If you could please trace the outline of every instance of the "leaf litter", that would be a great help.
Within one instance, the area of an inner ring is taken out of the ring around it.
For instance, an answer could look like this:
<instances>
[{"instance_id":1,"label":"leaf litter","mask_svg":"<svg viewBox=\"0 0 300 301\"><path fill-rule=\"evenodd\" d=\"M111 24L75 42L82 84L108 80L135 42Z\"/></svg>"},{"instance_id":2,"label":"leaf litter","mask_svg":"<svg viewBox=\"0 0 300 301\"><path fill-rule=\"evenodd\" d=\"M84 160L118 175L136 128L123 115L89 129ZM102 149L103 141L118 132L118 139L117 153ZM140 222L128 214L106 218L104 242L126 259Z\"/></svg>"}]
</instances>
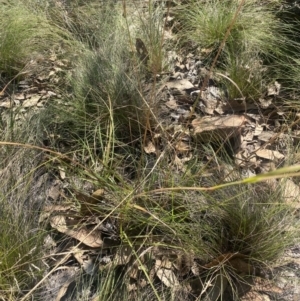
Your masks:
<instances>
[{"instance_id":1,"label":"leaf litter","mask_svg":"<svg viewBox=\"0 0 300 301\"><path fill-rule=\"evenodd\" d=\"M288 137L283 133L277 134L283 123L284 108L280 111L274 104L275 98L280 96L281 85L276 82L268 86L266 96L258 99L257 103L246 103L244 99L228 99L226 90L221 89L216 75L207 88L200 93L202 80L207 70L199 67L199 59L191 53L186 58L177 56L173 73L164 82L162 92L163 96L159 104L163 116L159 116L161 123L167 126L170 137L180 137L180 139L173 139L175 154L172 162L177 169L184 173L186 165L194 155L191 141L199 139L203 142L214 142L219 143L219 139L238 142L233 145L235 162L238 168L242 169L246 176L266 172L283 163L287 156ZM44 208L40 216L40 223L48 222L52 229L76 241L77 247L69 247L70 256L61 264L65 264L73 256L88 275L99 269L105 270L112 266L122 266L128 271L133 282L127 290L131 291L150 284L141 275L141 269L133 253L139 252L139 262L149 266L148 270L151 280L156 276L164 286L177 290L189 290L196 294L202 283L196 281L203 272L222 263L234 268L238 274L248 273L252 268L251 263L238 254L223 254L200 265L201 259L191 254L187 255L184 251L173 251L158 247L147 252L146 248L138 251L127 245L121 245L116 236L114 221L102 222L106 216L95 216L99 202L110 202L105 196L104 189L98 187L91 195L75 191L76 200L80 205L80 210L68 204L57 204L61 194L53 185L48 194L54 203ZM52 90L46 83L53 82L57 84L64 69L70 63L60 61L54 58L47 74L41 74L33 81L20 81L18 91L14 96L14 102L4 92L0 99L1 115L7 114L6 110L15 110L22 107L26 109L20 115L27 115L27 110L34 109L41 110L46 102L60 99L59 93ZM261 292L281 294L282 290L261 277L256 277L255 283L250 292L245 295L241 300L269 300ZM299 210L299 186L288 178L283 195L287 202L295 203L295 210ZM56 301L63 300L76 283L77 272L70 275L57 293ZM156 137L148 140L143 149L146 154L158 154L160 133L156 133ZM144 63L148 61L147 49L142 41L137 40L137 48ZM60 167L60 181L68 181L64 168ZM192 278L184 286L179 279L188 276ZM198 98L199 103L194 114L191 117L192 107ZM186 124L190 124L190 129L186 131ZM213 297L221 292L212 292ZM52 240L52 249L56 242ZM96 260L92 259L96 251ZM217 296L210 299L217 300ZM111 253L108 257L108 248Z\"/></svg>"}]
</instances>

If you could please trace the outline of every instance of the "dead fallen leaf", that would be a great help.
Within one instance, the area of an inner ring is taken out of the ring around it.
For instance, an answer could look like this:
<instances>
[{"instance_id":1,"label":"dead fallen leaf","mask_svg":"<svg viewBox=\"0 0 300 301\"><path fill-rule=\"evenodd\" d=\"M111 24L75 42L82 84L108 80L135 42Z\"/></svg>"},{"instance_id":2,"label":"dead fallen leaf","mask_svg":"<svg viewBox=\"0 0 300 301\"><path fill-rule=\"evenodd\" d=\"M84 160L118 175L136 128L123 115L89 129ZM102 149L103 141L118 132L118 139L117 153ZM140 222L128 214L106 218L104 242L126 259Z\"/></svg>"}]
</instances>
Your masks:
<instances>
[{"instance_id":1,"label":"dead fallen leaf","mask_svg":"<svg viewBox=\"0 0 300 301\"><path fill-rule=\"evenodd\" d=\"M162 282L164 284L168 287L173 287L171 288L177 287L180 285L178 280L174 273L171 269L164 268L160 268L156 270L156 274L157 276Z\"/></svg>"},{"instance_id":2,"label":"dead fallen leaf","mask_svg":"<svg viewBox=\"0 0 300 301\"><path fill-rule=\"evenodd\" d=\"M129 292L138 290L136 289L138 288L136 283L131 283L133 284L128 283L127 286L127 291ZM95 300L96 301L100 300L99 299L95 299ZM99 295L98 298L100 297ZM94 299L92 300L93 301L94 301Z\"/></svg>"},{"instance_id":3,"label":"dead fallen leaf","mask_svg":"<svg viewBox=\"0 0 300 301\"><path fill-rule=\"evenodd\" d=\"M41 96L39 95L35 95L37 96L32 96L31 98L27 99L23 102L23 107L31 107L37 105L37 104L41 98Z\"/></svg>"},{"instance_id":4,"label":"dead fallen leaf","mask_svg":"<svg viewBox=\"0 0 300 301\"><path fill-rule=\"evenodd\" d=\"M63 181L66 177L66 175L65 168L61 166L58 167L59 171L60 177Z\"/></svg>"},{"instance_id":5,"label":"dead fallen leaf","mask_svg":"<svg viewBox=\"0 0 300 301\"><path fill-rule=\"evenodd\" d=\"M11 108L13 104L13 102L11 101L4 101L0 103L0 107L7 108Z\"/></svg>"},{"instance_id":6,"label":"dead fallen leaf","mask_svg":"<svg viewBox=\"0 0 300 301\"><path fill-rule=\"evenodd\" d=\"M280 182L282 188L283 186L282 192L282 196L285 201L297 209L300 209L300 190L299 186L295 184L292 180L288 179L281 179Z\"/></svg>"},{"instance_id":7,"label":"dead fallen leaf","mask_svg":"<svg viewBox=\"0 0 300 301\"><path fill-rule=\"evenodd\" d=\"M259 140L265 142L267 142L271 140L274 135L274 132L270 131L264 131L260 133L258 137Z\"/></svg>"},{"instance_id":8,"label":"dead fallen leaf","mask_svg":"<svg viewBox=\"0 0 300 301\"><path fill-rule=\"evenodd\" d=\"M47 195L51 198L54 203L56 202L61 194L61 193L59 185L54 185L56 184L52 185L48 191Z\"/></svg>"},{"instance_id":9,"label":"dead fallen leaf","mask_svg":"<svg viewBox=\"0 0 300 301\"><path fill-rule=\"evenodd\" d=\"M268 297L266 294L262 294L258 292L250 290L252 291L249 292L240 299L242 301L270 301L269 295Z\"/></svg>"},{"instance_id":10,"label":"dead fallen leaf","mask_svg":"<svg viewBox=\"0 0 300 301\"><path fill-rule=\"evenodd\" d=\"M227 116L222 116L216 117L206 116L201 118L197 118L192 121L192 125L194 128L194 134L198 134L204 132L208 132L216 130L233 129L238 129L245 124L248 120L245 116L241 115L231 115Z\"/></svg>"},{"instance_id":11,"label":"dead fallen leaf","mask_svg":"<svg viewBox=\"0 0 300 301\"><path fill-rule=\"evenodd\" d=\"M104 194L104 189L98 189L92 193L92 198L100 200L103 198Z\"/></svg>"},{"instance_id":12,"label":"dead fallen leaf","mask_svg":"<svg viewBox=\"0 0 300 301\"><path fill-rule=\"evenodd\" d=\"M185 153L190 151L191 150L191 146L187 143L183 141L180 141L176 143L175 148L179 153Z\"/></svg>"},{"instance_id":13,"label":"dead fallen leaf","mask_svg":"<svg viewBox=\"0 0 300 301\"><path fill-rule=\"evenodd\" d=\"M52 227L58 231L76 239L88 246L95 248L101 247L103 244L103 242L101 238L101 232L97 230L89 230L85 228L87 227L82 227L78 229L74 229L69 225L68 224L65 216L61 215L57 215L50 218L50 223Z\"/></svg>"},{"instance_id":14,"label":"dead fallen leaf","mask_svg":"<svg viewBox=\"0 0 300 301\"><path fill-rule=\"evenodd\" d=\"M181 80L176 80L167 82L166 85L168 88L169 89L175 89L180 91L184 93L185 93L184 90L194 88L194 86L189 80L185 79L179 79Z\"/></svg>"},{"instance_id":15,"label":"dead fallen leaf","mask_svg":"<svg viewBox=\"0 0 300 301\"><path fill-rule=\"evenodd\" d=\"M284 159L285 156L279 152L274 150L262 149L260 149L255 152L257 156L264 159L272 160L280 160Z\"/></svg>"},{"instance_id":16,"label":"dead fallen leaf","mask_svg":"<svg viewBox=\"0 0 300 301\"><path fill-rule=\"evenodd\" d=\"M266 279L260 278L261 277L256 277L254 283L254 287L253 285L252 290L263 292L265 292L277 294L281 294L283 291L281 288L274 284L274 281Z\"/></svg>"},{"instance_id":17,"label":"dead fallen leaf","mask_svg":"<svg viewBox=\"0 0 300 301\"><path fill-rule=\"evenodd\" d=\"M252 134L255 136L259 136L263 131L263 126L259 124L256 124L254 133Z\"/></svg>"},{"instance_id":18,"label":"dead fallen leaf","mask_svg":"<svg viewBox=\"0 0 300 301\"><path fill-rule=\"evenodd\" d=\"M175 110L178 108L178 105L176 101L172 95L171 94L171 98L170 100L166 102L166 106L170 109Z\"/></svg>"},{"instance_id":19,"label":"dead fallen leaf","mask_svg":"<svg viewBox=\"0 0 300 301\"><path fill-rule=\"evenodd\" d=\"M221 100L222 98L222 92L218 87L214 86L208 86L207 89L201 92L201 100L204 104L204 106L201 106L201 109L204 113L212 115L215 111L219 113L219 114L223 114L224 113L223 108L223 104Z\"/></svg>"},{"instance_id":20,"label":"dead fallen leaf","mask_svg":"<svg viewBox=\"0 0 300 301\"><path fill-rule=\"evenodd\" d=\"M45 220L50 217L50 215L54 212L66 212L72 210L72 206L70 205L51 205L49 206L45 206L42 211L39 218L39 223L43 222Z\"/></svg>"},{"instance_id":21,"label":"dead fallen leaf","mask_svg":"<svg viewBox=\"0 0 300 301\"><path fill-rule=\"evenodd\" d=\"M155 264L155 268L156 270L160 268L164 268L171 269L172 267L172 262L167 259L159 260L161 259L156 259Z\"/></svg>"},{"instance_id":22,"label":"dead fallen leaf","mask_svg":"<svg viewBox=\"0 0 300 301\"><path fill-rule=\"evenodd\" d=\"M147 141L149 142L144 146L144 151L148 154L152 153L156 153L156 149L154 145L151 141Z\"/></svg>"}]
</instances>

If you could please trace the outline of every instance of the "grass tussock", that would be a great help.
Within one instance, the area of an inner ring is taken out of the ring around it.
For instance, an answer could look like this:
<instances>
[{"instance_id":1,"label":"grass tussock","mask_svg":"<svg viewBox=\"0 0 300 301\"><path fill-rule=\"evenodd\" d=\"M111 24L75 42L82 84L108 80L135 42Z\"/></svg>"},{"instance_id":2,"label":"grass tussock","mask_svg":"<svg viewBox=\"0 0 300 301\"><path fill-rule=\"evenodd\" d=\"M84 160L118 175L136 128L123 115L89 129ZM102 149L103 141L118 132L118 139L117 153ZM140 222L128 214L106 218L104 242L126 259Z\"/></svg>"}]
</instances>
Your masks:
<instances>
[{"instance_id":1,"label":"grass tussock","mask_svg":"<svg viewBox=\"0 0 300 301\"><path fill-rule=\"evenodd\" d=\"M3 5L1 3L1 13L2 17L0 23L2 29L0 35L1 39L0 50L1 60L0 64L1 72L7 75L12 76L20 72L29 70L23 70L23 68L29 64L31 60L35 59L39 55L44 55L52 49L61 50L62 52L62 42L64 45L64 52L68 51L74 41L68 32L61 29L48 19L46 13L34 7L30 6L30 3L22 1L14 1Z\"/></svg>"},{"instance_id":2,"label":"grass tussock","mask_svg":"<svg viewBox=\"0 0 300 301\"><path fill-rule=\"evenodd\" d=\"M6 300L16 300L22 293L24 291L28 289L39 279L42 274L41 263L41 253L42 237L40 230L31 228L33 226L28 220L28 216L17 215L15 211L10 208L2 197L0 205L1 206L0 239L0 253L1 257L0 266L0 296Z\"/></svg>"},{"instance_id":3,"label":"grass tussock","mask_svg":"<svg viewBox=\"0 0 300 301\"><path fill-rule=\"evenodd\" d=\"M59 155L55 161L67 175L68 187L64 192L72 199L83 219L96 217L101 221L114 221L114 243L109 255L112 259L123 248L131 249L128 262L120 263L113 259L108 264L102 262L92 276L88 285L96 287L98 300L124 300L124 295L130 300L191 300L204 297L215 301L224 296L238 297L238 282L247 282L248 278L265 275L269 268L295 240L295 223L293 210L282 198L282 185L275 188L258 184L238 184L218 189L208 189L224 180L219 172L225 158L229 164L228 146L211 136L211 143L197 144L191 140L192 154L187 164L181 170L178 163L184 156L175 152L176 139L159 123L156 91L161 76L167 69L166 14L171 11L168 3L150 1L146 7L134 1L112 4L99 3L95 1L75 1L65 6L49 1L30 6L24 0L4 4L0 9L4 17L0 21L0 72L11 76L22 71L35 53L46 54L50 52L69 61L69 67L63 74L64 87L59 86L61 99L48 104L35 115L27 115L26 135L15 121L15 111L1 121L6 129L0 139L35 144L66 154L67 158ZM228 89L229 98L257 99L263 92L267 84L281 75L286 81L298 72L298 57L293 50L286 56L289 45L298 46L297 42L291 43L290 35L293 27L283 23L274 12L275 0L263 5L257 0L245 1L235 23L231 23L239 7L240 1L189 1L175 9L175 17L180 21L180 39L201 57L206 65L211 63L222 43L226 39L216 70ZM51 157L47 162L26 165L26 176L17 174L3 184L0 232L0 291L13 300L36 282L40 271L37 262L41 240L34 230L37 225L28 223L28 217L41 209L41 204L26 209L26 216L20 213L20 208L27 203L31 182L35 186L34 170L42 165L58 175ZM92 207L74 197L74 192L82 189L74 183L86 180L94 189L104 189L107 198ZM155 264L159 261L167 261L180 285L177 292L171 285L163 285ZM146 144L156 136L155 153L149 154L144 151ZM2 149L4 169L8 156L16 157L16 152ZM11 212L7 206L14 197L18 203ZM294 77L288 88L294 91L298 78ZM207 283L212 283L212 288L207 288ZM213 289L221 285L224 289ZM26 192L23 196L20 187Z\"/></svg>"},{"instance_id":4,"label":"grass tussock","mask_svg":"<svg viewBox=\"0 0 300 301\"><path fill-rule=\"evenodd\" d=\"M240 6L241 2L237 1L191 1L179 8L177 13L180 20L180 28L179 36L183 43L188 43L191 49L197 49L206 64L210 65L220 47L222 47L221 54L216 66L235 83L232 85L227 81L229 98L245 97L252 100L265 93L267 84L277 79L284 83L286 92L297 89L299 65L298 61L299 33L297 21L289 19L289 23L283 20L284 13L276 1L268 1L262 5L256 0L246 1ZM235 22L232 21L239 9ZM238 90L235 85L239 86Z\"/></svg>"},{"instance_id":5,"label":"grass tussock","mask_svg":"<svg viewBox=\"0 0 300 301\"><path fill-rule=\"evenodd\" d=\"M182 21L183 39L187 39L204 49L211 49L212 54L216 51L221 44L232 21L239 7L240 2L231 0L221 1L209 0L211 1L192 1L184 6L179 11L178 15ZM274 46L278 41L278 30L281 25L279 21L275 16L271 8L271 3L260 6L257 0L251 0L244 3L230 31L230 34L226 40L226 44L225 48L229 51L239 51L247 49L250 52L256 52L269 53L274 51Z\"/></svg>"}]
</instances>

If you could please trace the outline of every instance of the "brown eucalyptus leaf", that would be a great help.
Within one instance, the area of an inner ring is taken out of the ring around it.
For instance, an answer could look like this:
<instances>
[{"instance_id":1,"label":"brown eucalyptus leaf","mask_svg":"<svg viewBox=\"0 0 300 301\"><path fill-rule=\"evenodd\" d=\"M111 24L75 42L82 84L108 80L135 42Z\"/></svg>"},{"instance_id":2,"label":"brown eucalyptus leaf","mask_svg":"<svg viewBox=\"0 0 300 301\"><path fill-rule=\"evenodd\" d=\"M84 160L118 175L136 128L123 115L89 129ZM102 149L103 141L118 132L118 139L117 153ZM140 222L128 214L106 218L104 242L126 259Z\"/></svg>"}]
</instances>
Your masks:
<instances>
[{"instance_id":1,"label":"brown eucalyptus leaf","mask_svg":"<svg viewBox=\"0 0 300 301\"><path fill-rule=\"evenodd\" d=\"M0 106L0 107L7 108L11 108L13 106L13 102L9 100L7 101L1 101Z\"/></svg>"},{"instance_id":2,"label":"brown eucalyptus leaf","mask_svg":"<svg viewBox=\"0 0 300 301\"><path fill-rule=\"evenodd\" d=\"M191 148L190 144L187 143L183 141L178 141L175 146L175 149L180 153L185 153L190 151L191 149Z\"/></svg>"},{"instance_id":3,"label":"brown eucalyptus leaf","mask_svg":"<svg viewBox=\"0 0 300 301\"><path fill-rule=\"evenodd\" d=\"M189 80L185 79L180 79L178 80L170 81L166 83L166 85L168 88L169 89L174 89L179 91L184 94L185 94L185 90L188 89L194 88L194 86Z\"/></svg>"},{"instance_id":4,"label":"brown eucalyptus leaf","mask_svg":"<svg viewBox=\"0 0 300 301\"><path fill-rule=\"evenodd\" d=\"M258 140L265 142L266 142L270 141L275 134L274 132L270 131L264 131L260 133L258 137Z\"/></svg>"},{"instance_id":5,"label":"brown eucalyptus leaf","mask_svg":"<svg viewBox=\"0 0 300 301\"><path fill-rule=\"evenodd\" d=\"M68 230L64 233L78 240L88 246L95 248L101 247L103 244L103 242L101 238L101 232L94 230L96 231L91 232L91 230L87 230L86 228L82 228L78 230Z\"/></svg>"},{"instance_id":6,"label":"brown eucalyptus leaf","mask_svg":"<svg viewBox=\"0 0 300 301\"><path fill-rule=\"evenodd\" d=\"M51 205L49 206L45 206L42 211L39 218L39 223L43 222L44 221L49 218L52 213L55 212L67 212L71 210L72 208L72 206L70 205Z\"/></svg>"},{"instance_id":7,"label":"brown eucalyptus leaf","mask_svg":"<svg viewBox=\"0 0 300 301\"><path fill-rule=\"evenodd\" d=\"M33 96L31 98L27 99L23 102L23 107L31 107L37 105L37 104L41 98L41 96L40 95L37 95Z\"/></svg>"},{"instance_id":8,"label":"brown eucalyptus leaf","mask_svg":"<svg viewBox=\"0 0 300 301\"><path fill-rule=\"evenodd\" d=\"M256 151L256 155L261 158L271 160L281 160L285 158L285 156L279 152L274 150L262 149L260 149Z\"/></svg>"},{"instance_id":9,"label":"brown eucalyptus leaf","mask_svg":"<svg viewBox=\"0 0 300 301\"><path fill-rule=\"evenodd\" d=\"M58 231L76 239L88 246L95 248L101 247L103 244L103 242L101 238L101 232L98 230L89 230L85 227L82 227L78 229L72 229L67 223L66 217L62 215L58 215L51 218L50 221L51 226Z\"/></svg>"},{"instance_id":10,"label":"brown eucalyptus leaf","mask_svg":"<svg viewBox=\"0 0 300 301\"><path fill-rule=\"evenodd\" d=\"M236 129L240 129L248 120L245 116L241 115L230 115L228 116L217 116L219 117L206 116L201 118L197 118L192 121L192 125L194 129L194 134L199 134L203 132L208 132L216 130Z\"/></svg>"}]
</instances>

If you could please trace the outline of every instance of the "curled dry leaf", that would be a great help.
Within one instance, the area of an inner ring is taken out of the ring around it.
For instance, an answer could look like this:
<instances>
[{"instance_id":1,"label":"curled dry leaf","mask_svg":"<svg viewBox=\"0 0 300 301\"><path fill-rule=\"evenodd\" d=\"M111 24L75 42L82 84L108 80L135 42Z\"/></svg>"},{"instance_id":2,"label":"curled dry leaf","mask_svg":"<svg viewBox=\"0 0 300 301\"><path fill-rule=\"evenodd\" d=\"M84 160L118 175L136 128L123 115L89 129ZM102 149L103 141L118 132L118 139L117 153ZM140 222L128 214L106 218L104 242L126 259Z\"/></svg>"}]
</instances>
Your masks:
<instances>
[{"instance_id":1,"label":"curled dry leaf","mask_svg":"<svg viewBox=\"0 0 300 301\"><path fill-rule=\"evenodd\" d=\"M178 105L176 101L172 95L170 96L172 97L168 102L167 100L166 105L169 109L176 110L178 107Z\"/></svg>"},{"instance_id":2,"label":"curled dry leaf","mask_svg":"<svg viewBox=\"0 0 300 301\"><path fill-rule=\"evenodd\" d=\"M265 142L266 142L270 141L275 134L274 132L270 131L264 131L260 133L258 137L259 140Z\"/></svg>"}]
</instances>

